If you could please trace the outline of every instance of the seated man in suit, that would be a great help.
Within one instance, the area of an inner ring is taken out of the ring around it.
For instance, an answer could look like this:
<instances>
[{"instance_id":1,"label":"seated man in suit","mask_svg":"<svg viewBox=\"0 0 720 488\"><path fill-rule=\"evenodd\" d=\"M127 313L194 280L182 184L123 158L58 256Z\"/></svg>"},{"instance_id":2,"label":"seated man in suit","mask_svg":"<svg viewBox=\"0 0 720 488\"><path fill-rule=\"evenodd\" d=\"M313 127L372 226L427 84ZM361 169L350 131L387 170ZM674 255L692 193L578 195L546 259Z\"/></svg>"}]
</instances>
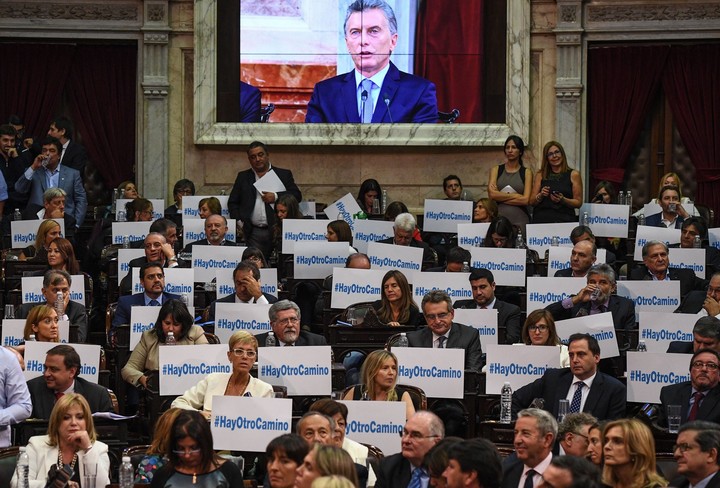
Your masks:
<instances>
[{"instance_id":1,"label":"seated man in suit","mask_svg":"<svg viewBox=\"0 0 720 488\"><path fill-rule=\"evenodd\" d=\"M552 448L557 437L558 425L554 417L544 410L529 408L520 411L514 428L514 443L516 458L515 460L506 459L503 468L502 488L519 488L530 487L538 485L552 458Z\"/></svg>"},{"instance_id":2,"label":"seated man in suit","mask_svg":"<svg viewBox=\"0 0 720 488\"><path fill-rule=\"evenodd\" d=\"M88 318L84 304L70 300L70 288L72 284L72 279L69 273L63 270L50 270L44 273L42 291L45 301L36 303L24 303L16 312L16 318L26 319L31 309L37 305L44 304L55 307L58 292L63 293L64 309L64 316L57 319L61 320L68 320L70 324L77 327L78 336L77 341L84 344L88 337Z\"/></svg>"},{"instance_id":3,"label":"seated man in suit","mask_svg":"<svg viewBox=\"0 0 720 488\"><path fill-rule=\"evenodd\" d=\"M691 269L673 268L669 268L668 248L666 244L660 241L654 240L650 240L643 246L642 251L643 264L632 269L630 276L630 280L641 280L664 281L676 280L680 282L680 289L681 297L677 298L684 298L691 290L704 290L706 285L705 280L698 278Z\"/></svg>"},{"instance_id":4,"label":"seated man in suit","mask_svg":"<svg viewBox=\"0 0 720 488\"><path fill-rule=\"evenodd\" d=\"M657 424L663 427L667 427L667 405L681 405L681 411L680 420L681 424L695 420L707 420L720 424L720 389L718 385L720 378L720 353L713 349L700 349L692 355L689 363L690 381L682 382L665 386L660 391L660 404Z\"/></svg>"},{"instance_id":5,"label":"seated man in suit","mask_svg":"<svg viewBox=\"0 0 720 488\"><path fill-rule=\"evenodd\" d=\"M683 313L698 314L716 317L720 314L720 272L716 272L711 277L706 291L697 290L689 292L676 312Z\"/></svg>"},{"instance_id":6,"label":"seated man in suit","mask_svg":"<svg viewBox=\"0 0 720 488\"><path fill-rule=\"evenodd\" d=\"M697 244L704 251L705 259L705 271L706 277L720 271L720 250L713 246L708 246L708 231L707 226L703 218L699 217L689 217L684 220L681 226L681 236L680 243L669 245L669 248L694 249Z\"/></svg>"},{"instance_id":7,"label":"seated man in suit","mask_svg":"<svg viewBox=\"0 0 720 488\"><path fill-rule=\"evenodd\" d=\"M587 285L576 294L563 300L551 304L546 307L556 321L563 320L579 316L590 315L611 311L615 329L626 330L636 329L634 301L612 294L616 288L615 272L612 267L606 264L599 264L591 267L587 274Z\"/></svg>"},{"instance_id":8,"label":"seated man in suit","mask_svg":"<svg viewBox=\"0 0 720 488\"><path fill-rule=\"evenodd\" d=\"M457 246L450 249L447 253L445 257L446 262L445 266L434 267L426 270L428 272L462 272L463 267L466 263L469 265L472 259L469 251L461 247Z\"/></svg>"},{"instance_id":9,"label":"seated man in suit","mask_svg":"<svg viewBox=\"0 0 720 488\"><path fill-rule=\"evenodd\" d=\"M447 467L443 473L448 488L500 488L502 476L502 459L495 445L486 439L476 438L462 441L452 445L447 453L448 459Z\"/></svg>"},{"instance_id":10,"label":"seated man in suit","mask_svg":"<svg viewBox=\"0 0 720 488\"><path fill-rule=\"evenodd\" d=\"M164 272L162 266L159 262L151 262L143 264L140 268L140 279L145 292L119 297L115 314L112 323L113 328L121 325L130 323L131 315L131 308L134 306L161 306L166 300L175 299L180 299L180 296L165 292Z\"/></svg>"},{"instance_id":11,"label":"seated man in suit","mask_svg":"<svg viewBox=\"0 0 720 488\"><path fill-rule=\"evenodd\" d=\"M214 214L207 217L205 220L204 226L206 238L192 242L186 245L182 252L185 253L191 253L193 246L197 245L214 246L236 246L236 243L225 239L228 229L226 217L216 214Z\"/></svg>"},{"instance_id":12,"label":"seated man in suit","mask_svg":"<svg viewBox=\"0 0 720 488\"><path fill-rule=\"evenodd\" d=\"M416 228L416 221L412 214L408 213L400 213L395 219L393 229L394 237L377 241L380 243L414 247L423 249L423 257L422 259L424 263L434 261L437 265L437 258L434 250L424 242L414 239L413 234Z\"/></svg>"},{"instance_id":13,"label":"seated man in suit","mask_svg":"<svg viewBox=\"0 0 720 488\"><path fill-rule=\"evenodd\" d=\"M597 248L596 244L590 240L581 240L576 243L571 251L570 268L561 269L555 272L554 277L585 277L590 269L594 264L596 260Z\"/></svg>"},{"instance_id":14,"label":"seated man in suit","mask_svg":"<svg viewBox=\"0 0 720 488\"><path fill-rule=\"evenodd\" d=\"M540 486L545 487L559 488L586 487L586 488L603 486L601 480L601 470L597 468L594 464L583 457L565 455L554 456L545 470L542 477L543 481Z\"/></svg>"},{"instance_id":15,"label":"seated man in suit","mask_svg":"<svg viewBox=\"0 0 720 488\"><path fill-rule=\"evenodd\" d=\"M700 420L696 420L682 425L678 432L674 454L677 461L677 472L679 476L672 480L668 486L680 488L685 488L703 486L707 488L718 488L720 484L720 446L720 427L715 423Z\"/></svg>"},{"instance_id":16,"label":"seated man in suit","mask_svg":"<svg viewBox=\"0 0 720 488\"><path fill-rule=\"evenodd\" d=\"M693 330L693 341L688 342L682 341L672 341L668 346L667 353L679 353L692 354L701 349L713 349L720 352L720 319L713 317L702 317L696 321Z\"/></svg>"},{"instance_id":17,"label":"seated man in suit","mask_svg":"<svg viewBox=\"0 0 720 488\"><path fill-rule=\"evenodd\" d=\"M77 352L70 345L58 345L47 351L43 375L27 382L33 406L31 418L49 419L54 405L57 399L66 393L75 393L83 395L89 404L91 412L113 412L113 405L107 389L79 377L81 366L81 361Z\"/></svg>"},{"instance_id":18,"label":"seated man in suit","mask_svg":"<svg viewBox=\"0 0 720 488\"><path fill-rule=\"evenodd\" d=\"M576 413L571 413L567 414L559 425L558 430L558 442L563 454L583 458L585 457L589 444L589 437L588 435L590 427L597 423L597 419L589 413L580 412Z\"/></svg>"},{"instance_id":19,"label":"seated man in suit","mask_svg":"<svg viewBox=\"0 0 720 488\"><path fill-rule=\"evenodd\" d=\"M482 361L481 346L477 330L472 327L453 322L454 312L451 299L447 293L441 290L434 290L427 293L423 298L421 305L428 327L407 333L409 347L441 348L465 349L465 369L475 370L479 372L482 368Z\"/></svg>"},{"instance_id":20,"label":"seated man in suit","mask_svg":"<svg viewBox=\"0 0 720 488\"><path fill-rule=\"evenodd\" d=\"M73 240L76 228L76 222L73 216L65 213L65 208L66 192L61 188L52 187L46 190L43 195L43 205L29 204L22 213L23 220L27 220L64 219L65 233L64 237L72 242Z\"/></svg>"},{"instance_id":21,"label":"seated man in suit","mask_svg":"<svg viewBox=\"0 0 720 488\"><path fill-rule=\"evenodd\" d=\"M401 452L385 457L380 461L375 488L400 488L422 486L428 486L429 476L422 465L425 454L445 436L443 423L435 414L429 411L419 411L407 420L402 432Z\"/></svg>"},{"instance_id":22,"label":"seated man in suit","mask_svg":"<svg viewBox=\"0 0 720 488\"><path fill-rule=\"evenodd\" d=\"M239 95L240 103L240 122L243 123L260 122L261 110L261 95L260 90L244 82L240 81L240 91Z\"/></svg>"},{"instance_id":23,"label":"seated man in suit","mask_svg":"<svg viewBox=\"0 0 720 488\"><path fill-rule=\"evenodd\" d=\"M235 287L235 293L225 296L211 303L208 313L208 321L215 321L215 311L217 303L238 303L271 304L277 302L277 298L269 294L261 292L260 271L257 266L248 260L239 262L233 272L233 279Z\"/></svg>"},{"instance_id":24,"label":"seated man in suit","mask_svg":"<svg viewBox=\"0 0 720 488\"><path fill-rule=\"evenodd\" d=\"M276 340L276 346L280 347L289 346L309 346L326 345L327 342L324 336L308 332L300 329L300 309L295 303L289 300L279 300L270 307L269 312L270 324ZM260 347L265 345L268 333L264 333L256 336Z\"/></svg>"},{"instance_id":25,"label":"seated man in suit","mask_svg":"<svg viewBox=\"0 0 720 488\"><path fill-rule=\"evenodd\" d=\"M570 413L581 411L592 414L599 420L608 420L625 417L626 413L626 387L616 379L599 371L597 367L600 360L600 348L596 339L588 334L575 333L569 337L568 348L571 366L568 368L548 369L541 378L513 392L512 409L514 413L529 406L537 398L544 398L544 408L554 416L557 416L559 399L568 399L570 403Z\"/></svg>"},{"instance_id":26,"label":"seated man in suit","mask_svg":"<svg viewBox=\"0 0 720 488\"><path fill-rule=\"evenodd\" d=\"M495 295L495 287L494 276L491 271L484 268L474 268L470 274L469 279L473 295L473 300L459 300L455 302L454 309L498 309L498 327L505 328L505 344L511 344L520 342L522 326L522 314L520 308L515 305L497 299Z\"/></svg>"},{"instance_id":27,"label":"seated man in suit","mask_svg":"<svg viewBox=\"0 0 720 488\"><path fill-rule=\"evenodd\" d=\"M346 44L355 66L355 70L320 82L315 85L304 122L337 123L399 123L436 122L438 118L436 92L434 84L422 78L401 71L389 60L398 40L397 22L393 9L383 0L355 0L347 9L344 27Z\"/></svg>"},{"instance_id":28,"label":"seated man in suit","mask_svg":"<svg viewBox=\"0 0 720 488\"><path fill-rule=\"evenodd\" d=\"M145 256L133 259L128 263L129 267L127 275L121 280L120 287L120 294L125 295L130 294L132 290L132 269L137 268L149 262L160 262L163 268L170 268L178 266L178 259L174 250L163 235L159 233L151 232L146 237L144 241L144 246Z\"/></svg>"},{"instance_id":29,"label":"seated man in suit","mask_svg":"<svg viewBox=\"0 0 720 488\"><path fill-rule=\"evenodd\" d=\"M658 196L658 202L663 210L659 213L646 216L646 226L680 229L684 220L690 216L683 207L682 208L680 194L677 186L668 185L662 187Z\"/></svg>"}]
</instances>

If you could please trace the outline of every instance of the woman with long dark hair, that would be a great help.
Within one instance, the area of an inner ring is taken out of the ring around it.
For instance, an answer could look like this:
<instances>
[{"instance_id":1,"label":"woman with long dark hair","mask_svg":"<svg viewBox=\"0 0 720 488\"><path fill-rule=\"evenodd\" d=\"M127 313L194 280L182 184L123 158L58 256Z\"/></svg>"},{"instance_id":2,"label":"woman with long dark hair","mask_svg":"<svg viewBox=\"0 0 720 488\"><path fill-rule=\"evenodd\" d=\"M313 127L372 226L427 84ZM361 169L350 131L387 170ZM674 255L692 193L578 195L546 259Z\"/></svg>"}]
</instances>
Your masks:
<instances>
[{"instance_id":1,"label":"woman with long dark hair","mask_svg":"<svg viewBox=\"0 0 720 488\"><path fill-rule=\"evenodd\" d=\"M532 170L524 166L522 158L525 150L525 143L518 135L510 135L506 140L504 145L505 161L502 165L491 167L488 185L488 196L498 204L498 215L506 217L516 226L524 230L530 218L527 207L532 187Z\"/></svg>"}]
</instances>

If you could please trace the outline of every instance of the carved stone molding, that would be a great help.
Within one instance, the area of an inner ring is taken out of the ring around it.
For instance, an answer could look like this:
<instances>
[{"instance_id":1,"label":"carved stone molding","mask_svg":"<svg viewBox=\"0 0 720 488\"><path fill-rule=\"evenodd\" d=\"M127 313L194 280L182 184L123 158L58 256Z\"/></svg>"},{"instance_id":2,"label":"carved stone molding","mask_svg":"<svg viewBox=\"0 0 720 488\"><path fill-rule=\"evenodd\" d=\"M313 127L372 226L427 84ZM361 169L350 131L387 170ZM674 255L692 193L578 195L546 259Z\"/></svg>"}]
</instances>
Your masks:
<instances>
[{"instance_id":1,"label":"carved stone molding","mask_svg":"<svg viewBox=\"0 0 720 488\"><path fill-rule=\"evenodd\" d=\"M160 4L150 4L146 6L146 21L156 23L163 23L166 21L167 13L166 5Z\"/></svg>"},{"instance_id":2,"label":"carved stone molding","mask_svg":"<svg viewBox=\"0 0 720 488\"><path fill-rule=\"evenodd\" d=\"M579 99L582 94L583 90L584 89L580 86L576 87L556 87L556 95L557 99Z\"/></svg>"},{"instance_id":3,"label":"carved stone molding","mask_svg":"<svg viewBox=\"0 0 720 488\"><path fill-rule=\"evenodd\" d=\"M145 44L167 44L169 40L168 33L162 32L145 32L143 37Z\"/></svg>"},{"instance_id":4,"label":"carved stone molding","mask_svg":"<svg viewBox=\"0 0 720 488\"><path fill-rule=\"evenodd\" d=\"M581 39L581 32L576 33L565 33L556 35L556 40L558 45L580 45Z\"/></svg>"},{"instance_id":5,"label":"carved stone molding","mask_svg":"<svg viewBox=\"0 0 720 488\"><path fill-rule=\"evenodd\" d=\"M707 21L720 19L720 4L716 3L694 4L679 3L668 5L589 5L587 11L588 22L645 22L670 21L674 22L681 21Z\"/></svg>"},{"instance_id":6,"label":"carved stone molding","mask_svg":"<svg viewBox=\"0 0 720 488\"><path fill-rule=\"evenodd\" d=\"M25 20L32 19L69 20L114 21L136 21L140 17L136 5L130 3L108 4L99 3L91 4L85 4L54 2L40 3L18 2L1 2L0 7L0 18Z\"/></svg>"},{"instance_id":7,"label":"carved stone molding","mask_svg":"<svg viewBox=\"0 0 720 488\"><path fill-rule=\"evenodd\" d=\"M574 5L562 5L560 8L560 21L566 23L573 23L577 22L578 18L578 7Z\"/></svg>"},{"instance_id":8,"label":"carved stone molding","mask_svg":"<svg viewBox=\"0 0 720 488\"><path fill-rule=\"evenodd\" d=\"M150 99L164 99L168 96L168 92L169 86L165 85L166 86L154 86L143 84L143 94L145 98Z\"/></svg>"}]
</instances>

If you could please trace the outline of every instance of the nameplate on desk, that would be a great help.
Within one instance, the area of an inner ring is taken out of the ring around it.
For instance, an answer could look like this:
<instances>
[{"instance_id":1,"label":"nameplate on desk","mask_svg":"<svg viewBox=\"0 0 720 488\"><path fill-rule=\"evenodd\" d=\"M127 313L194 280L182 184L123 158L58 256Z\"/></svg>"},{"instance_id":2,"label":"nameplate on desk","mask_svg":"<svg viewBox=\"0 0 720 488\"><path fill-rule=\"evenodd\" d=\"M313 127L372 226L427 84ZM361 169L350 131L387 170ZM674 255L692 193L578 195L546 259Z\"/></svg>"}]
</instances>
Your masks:
<instances>
[{"instance_id":1,"label":"nameplate on desk","mask_svg":"<svg viewBox=\"0 0 720 488\"><path fill-rule=\"evenodd\" d=\"M2 322L2 346L7 347L17 347L24 339L24 332L26 321L25 319L4 319ZM60 343L69 343L69 331L70 323L66 320L60 320L58 323L58 333ZM31 334L36 334L38 333L30 331Z\"/></svg>"},{"instance_id":2,"label":"nameplate on desk","mask_svg":"<svg viewBox=\"0 0 720 488\"><path fill-rule=\"evenodd\" d=\"M413 271L419 271L422 269L423 253L423 247L404 246L374 242L368 244L368 255L373 269L391 270L396 269L403 272L410 284L412 279Z\"/></svg>"},{"instance_id":3,"label":"nameplate on desk","mask_svg":"<svg viewBox=\"0 0 720 488\"><path fill-rule=\"evenodd\" d=\"M228 359L228 344L210 344L165 346L161 344L158 348L159 360L159 375L160 395L181 395L211 373L232 373L232 365Z\"/></svg>"},{"instance_id":4,"label":"nameplate on desk","mask_svg":"<svg viewBox=\"0 0 720 488\"><path fill-rule=\"evenodd\" d=\"M487 346L493 344L498 344L498 309L460 309L456 308L454 311L454 317L453 321L470 326L476 329L479 335L482 351L487 352Z\"/></svg>"},{"instance_id":5,"label":"nameplate on desk","mask_svg":"<svg viewBox=\"0 0 720 488\"><path fill-rule=\"evenodd\" d=\"M618 347L618 341L611 312L589 315L562 320L555 322L558 336L563 344L566 344L570 336L575 333L587 333L597 340L602 354L602 358L616 357L620 355Z\"/></svg>"},{"instance_id":6,"label":"nameplate on desk","mask_svg":"<svg viewBox=\"0 0 720 488\"><path fill-rule=\"evenodd\" d=\"M571 247L550 247L548 257L548 277L554 277L556 272L562 269L566 269L571 267L571 256L573 248ZM594 264L606 263L607 252L605 249L599 248L597 251L596 260Z\"/></svg>"},{"instance_id":7,"label":"nameplate on desk","mask_svg":"<svg viewBox=\"0 0 720 488\"><path fill-rule=\"evenodd\" d=\"M261 347L258 356L258 378L270 384L287 387L288 396L330 395L332 389L331 382L331 346L311 346L277 347Z\"/></svg>"},{"instance_id":8,"label":"nameplate on desk","mask_svg":"<svg viewBox=\"0 0 720 488\"><path fill-rule=\"evenodd\" d=\"M481 247L483 248L470 248L472 259L471 266L475 268L484 268L490 270L493 274L496 285L513 286L525 286L526 272L526 250L522 249Z\"/></svg>"},{"instance_id":9,"label":"nameplate on desk","mask_svg":"<svg viewBox=\"0 0 720 488\"><path fill-rule=\"evenodd\" d=\"M192 247L192 266L195 271L195 280L201 282L206 282L210 281L216 277L216 270L227 270L231 273L242 259L242 255L246 248L245 246L220 246L198 245Z\"/></svg>"},{"instance_id":10,"label":"nameplate on desk","mask_svg":"<svg viewBox=\"0 0 720 488\"><path fill-rule=\"evenodd\" d=\"M322 279L333 273L333 268L340 267L344 267L349 253L349 243L345 242L319 242L315 243L297 243L294 247L294 272L293 276L297 279Z\"/></svg>"},{"instance_id":11,"label":"nameplate on desk","mask_svg":"<svg viewBox=\"0 0 720 488\"><path fill-rule=\"evenodd\" d=\"M215 307L215 334L223 344L228 344L231 335L238 330L243 330L253 335L262 334L271 330L269 315L270 304L225 303L220 302L216 302Z\"/></svg>"},{"instance_id":12,"label":"nameplate on desk","mask_svg":"<svg viewBox=\"0 0 720 488\"><path fill-rule=\"evenodd\" d=\"M399 434L403 430L406 419L406 409L405 402L400 401L372 401L346 400L340 401L348 407L347 423L345 435L355 441L365 444L370 444L380 448L385 456L401 452L401 438Z\"/></svg>"},{"instance_id":13,"label":"nameplate on desk","mask_svg":"<svg viewBox=\"0 0 720 488\"><path fill-rule=\"evenodd\" d=\"M235 293L234 275L234 270L216 269L216 298L219 299L231 294ZM261 291L278 298L278 289L277 268L260 268L260 275Z\"/></svg>"},{"instance_id":14,"label":"nameplate on desk","mask_svg":"<svg viewBox=\"0 0 720 488\"><path fill-rule=\"evenodd\" d=\"M190 268L183 268L176 267L172 268L164 268L165 282L165 292L181 296L186 295L188 301L187 305L190 310L191 315L195 312L191 311L194 306L194 269ZM139 268L132 268L132 294L145 292L139 277Z\"/></svg>"},{"instance_id":15,"label":"nameplate on desk","mask_svg":"<svg viewBox=\"0 0 720 488\"><path fill-rule=\"evenodd\" d=\"M457 225L458 242L458 246L468 250L474 247L483 247L486 234L490 224L489 222L485 223L470 223L466 224L462 223Z\"/></svg>"},{"instance_id":16,"label":"nameplate on desk","mask_svg":"<svg viewBox=\"0 0 720 488\"><path fill-rule=\"evenodd\" d=\"M691 355L678 353L658 353L627 351L627 402L660 403L660 390L664 386L691 380L689 369Z\"/></svg>"},{"instance_id":17,"label":"nameplate on desk","mask_svg":"<svg viewBox=\"0 0 720 488\"><path fill-rule=\"evenodd\" d=\"M347 193L347 194L325 208L324 212L330 221L335 220L344 220L350 227L351 231L354 231L355 220L354 220L353 215L359 214L361 210L357 202L351 193Z\"/></svg>"},{"instance_id":18,"label":"nameplate on desk","mask_svg":"<svg viewBox=\"0 0 720 488\"><path fill-rule=\"evenodd\" d=\"M185 245L189 244L195 241L206 239L205 228L205 219L191 219L184 221L183 230L183 241ZM227 222L227 231L225 235L225 241L236 242L236 220L234 219L226 218Z\"/></svg>"},{"instance_id":19,"label":"nameplate on desk","mask_svg":"<svg viewBox=\"0 0 720 488\"><path fill-rule=\"evenodd\" d=\"M130 325L130 331L129 350L132 352L140 340L143 332L153 328L158 320L161 307L159 306L131 306Z\"/></svg>"},{"instance_id":20,"label":"nameplate on desk","mask_svg":"<svg viewBox=\"0 0 720 488\"><path fill-rule=\"evenodd\" d=\"M11 248L25 248L30 246L34 246L37 236L37 232L40 225L44 220L38 219L34 219L30 220L10 221L11 231ZM45 220L53 220L59 224L61 232L61 236L65 236L65 224L64 219L60 218Z\"/></svg>"},{"instance_id":21,"label":"nameplate on desk","mask_svg":"<svg viewBox=\"0 0 720 488\"><path fill-rule=\"evenodd\" d=\"M694 326L698 319L698 314L692 314L664 312L659 312L644 310L639 313L639 333L638 340L645 342L648 352L659 353L665 353L672 341L691 342L694 340L693 330Z\"/></svg>"},{"instance_id":22,"label":"nameplate on desk","mask_svg":"<svg viewBox=\"0 0 720 488\"><path fill-rule=\"evenodd\" d=\"M681 233L680 229L660 227L655 227L643 225L638 225L636 229L636 234L634 254L633 260L638 261L643 261L642 254L642 249L645 244L652 240L663 242L667 245L676 244L680 242Z\"/></svg>"},{"instance_id":23,"label":"nameplate on desk","mask_svg":"<svg viewBox=\"0 0 720 488\"><path fill-rule=\"evenodd\" d=\"M333 268L333 283L331 299L331 308L338 309L343 309L357 303L379 300L381 297L382 286L381 288L382 279L386 272L384 270L341 268Z\"/></svg>"},{"instance_id":24,"label":"nameplate on desk","mask_svg":"<svg viewBox=\"0 0 720 488\"><path fill-rule=\"evenodd\" d=\"M34 276L30 277L21 277L22 303L35 303L45 301L45 297L42 293L43 282L44 276ZM80 303L85 308L85 275L71 275L72 283L70 287L70 300Z\"/></svg>"},{"instance_id":25,"label":"nameplate on desk","mask_svg":"<svg viewBox=\"0 0 720 488\"><path fill-rule=\"evenodd\" d=\"M527 224L525 228L526 230L526 245L531 249L536 251L540 256L544 256L545 251L551 247L552 237L558 237L559 241L559 246L572 248L573 244L570 238L570 233L578 224L574 222L568 223L538 224Z\"/></svg>"},{"instance_id":26,"label":"nameplate on desk","mask_svg":"<svg viewBox=\"0 0 720 488\"><path fill-rule=\"evenodd\" d=\"M555 302L561 301L576 294L586 286L587 282L586 278L537 277L527 277L527 301L526 306L527 314L535 310L544 308Z\"/></svg>"},{"instance_id":27,"label":"nameplate on desk","mask_svg":"<svg viewBox=\"0 0 720 488\"><path fill-rule=\"evenodd\" d=\"M468 224L472 223L472 218L474 201L426 199L424 203L424 211L423 230L427 232L435 232L456 234L458 224Z\"/></svg>"},{"instance_id":28,"label":"nameplate on desk","mask_svg":"<svg viewBox=\"0 0 720 488\"><path fill-rule=\"evenodd\" d=\"M354 227L353 247L362 253L367 253L370 242L375 242L394 237L393 222L381 220L356 220Z\"/></svg>"},{"instance_id":29,"label":"nameplate on desk","mask_svg":"<svg viewBox=\"0 0 720 488\"><path fill-rule=\"evenodd\" d=\"M195 195L193 196L183 196L182 200L183 204L182 212L183 226L187 225L188 221L192 219L200 219L199 210L199 202L206 198L214 197L219 200L221 207L221 214L227 218L229 218L228 203L229 195Z\"/></svg>"},{"instance_id":30,"label":"nameplate on desk","mask_svg":"<svg viewBox=\"0 0 720 488\"><path fill-rule=\"evenodd\" d=\"M680 281L675 280L671 281L660 281L644 280L632 281L617 281L617 295L627 298L633 301L635 305L636 322L639 312L644 311L666 312L671 313L679 307L681 302L680 295Z\"/></svg>"},{"instance_id":31,"label":"nameplate on desk","mask_svg":"<svg viewBox=\"0 0 720 488\"><path fill-rule=\"evenodd\" d=\"M420 387L428 397L435 398L455 398L460 399L464 398L465 360L465 350L457 348L445 348L393 347L392 351L398 359L398 370L397 383Z\"/></svg>"},{"instance_id":32,"label":"nameplate on desk","mask_svg":"<svg viewBox=\"0 0 720 488\"><path fill-rule=\"evenodd\" d=\"M327 226L329 222L325 220L301 219L285 219L282 223L282 254L294 254L296 244L304 242L318 243L321 242L327 242L325 235L327 231ZM268 229L271 234L273 229Z\"/></svg>"},{"instance_id":33,"label":"nameplate on desk","mask_svg":"<svg viewBox=\"0 0 720 488\"><path fill-rule=\"evenodd\" d=\"M59 343L30 341L25 343L25 359L26 367L24 373L26 381L43 375L46 356L48 350L58 345ZM97 383L99 375L100 349L100 345L88 344L81 344L69 343L68 345L73 347L80 357L81 365L79 374L77 375L90 382Z\"/></svg>"},{"instance_id":34,"label":"nameplate on desk","mask_svg":"<svg viewBox=\"0 0 720 488\"><path fill-rule=\"evenodd\" d=\"M258 398L234 396L214 396L213 401L213 409L210 423L213 440L213 449L218 450L229 450L247 452L264 452L264 446L277 437L283 434L291 433L292 421L292 399Z\"/></svg>"},{"instance_id":35,"label":"nameplate on desk","mask_svg":"<svg viewBox=\"0 0 720 488\"><path fill-rule=\"evenodd\" d=\"M487 373L486 380L486 394L500 394L504 383L508 381L514 391L541 377L547 369L560 368L560 348L556 346L504 345L491 345L487 347L486 364Z\"/></svg>"},{"instance_id":36,"label":"nameplate on desk","mask_svg":"<svg viewBox=\"0 0 720 488\"><path fill-rule=\"evenodd\" d=\"M435 290L441 290L447 293L450 297L453 303L458 300L473 300L472 290L468 279L470 273L454 272L415 272L412 281L413 285L412 290L414 302L420 308L423 297L429 292Z\"/></svg>"},{"instance_id":37,"label":"nameplate on desk","mask_svg":"<svg viewBox=\"0 0 720 488\"><path fill-rule=\"evenodd\" d=\"M127 274L129 270L129 262L137 258L146 256L143 248L132 248L124 249L120 248L122 249L118 249L118 272L117 281L119 285L122 280Z\"/></svg>"},{"instance_id":38,"label":"nameplate on desk","mask_svg":"<svg viewBox=\"0 0 720 488\"><path fill-rule=\"evenodd\" d=\"M705 279L706 277L706 250L701 248L697 249L693 248L669 248L669 268L689 269L693 271L698 278Z\"/></svg>"},{"instance_id":39,"label":"nameplate on desk","mask_svg":"<svg viewBox=\"0 0 720 488\"><path fill-rule=\"evenodd\" d=\"M628 234L630 215L631 211L628 205L590 203L584 203L581 207L579 213L581 219L587 211L589 219L589 226L596 237L612 237L627 238Z\"/></svg>"},{"instance_id":40,"label":"nameplate on desk","mask_svg":"<svg viewBox=\"0 0 720 488\"><path fill-rule=\"evenodd\" d=\"M153 209L153 216L152 221L159 219L164 218L164 214L165 202L163 199L148 199L152 203ZM126 212L126 207L127 203L132 202L132 199L116 199L116 209L120 209ZM127 220L132 220L133 215L127 214Z\"/></svg>"},{"instance_id":41,"label":"nameplate on desk","mask_svg":"<svg viewBox=\"0 0 720 488\"><path fill-rule=\"evenodd\" d=\"M152 222L112 222L112 244L121 245L126 237L127 237L130 242L137 241L143 241L149 233L149 230Z\"/></svg>"}]
</instances>

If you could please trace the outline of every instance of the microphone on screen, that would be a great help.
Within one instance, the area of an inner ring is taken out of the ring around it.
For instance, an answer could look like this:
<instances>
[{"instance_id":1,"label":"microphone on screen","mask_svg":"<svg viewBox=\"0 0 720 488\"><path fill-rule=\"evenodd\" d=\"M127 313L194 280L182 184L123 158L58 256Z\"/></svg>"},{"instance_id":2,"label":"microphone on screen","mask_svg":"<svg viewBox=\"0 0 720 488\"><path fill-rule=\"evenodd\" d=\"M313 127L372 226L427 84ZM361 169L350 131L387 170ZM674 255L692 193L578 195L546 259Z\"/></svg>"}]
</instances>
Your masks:
<instances>
[{"instance_id":1,"label":"microphone on screen","mask_svg":"<svg viewBox=\"0 0 720 488\"><path fill-rule=\"evenodd\" d=\"M383 100L387 107L388 114L391 123L394 123L390 109L390 99L387 94L383 94Z\"/></svg>"}]
</instances>

